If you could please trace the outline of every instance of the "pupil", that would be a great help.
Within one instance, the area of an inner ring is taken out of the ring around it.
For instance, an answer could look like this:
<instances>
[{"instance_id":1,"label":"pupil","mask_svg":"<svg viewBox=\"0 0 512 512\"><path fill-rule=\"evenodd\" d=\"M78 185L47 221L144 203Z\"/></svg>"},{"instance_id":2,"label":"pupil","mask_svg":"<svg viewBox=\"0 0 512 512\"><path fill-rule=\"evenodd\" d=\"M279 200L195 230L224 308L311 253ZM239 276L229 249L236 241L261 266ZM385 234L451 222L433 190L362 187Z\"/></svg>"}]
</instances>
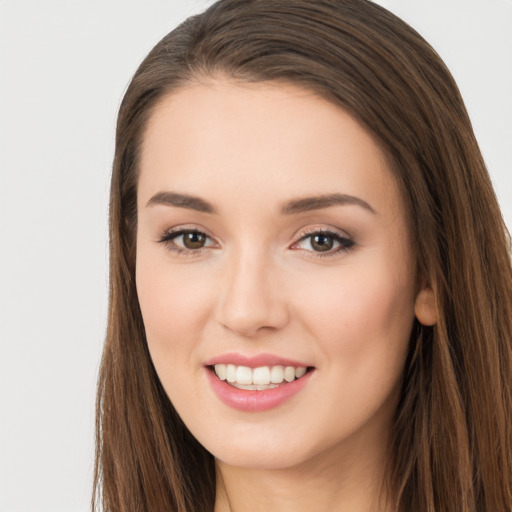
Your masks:
<instances>
[{"instance_id":1,"label":"pupil","mask_svg":"<svg viewBox=\"0 0 512 512\"><path fill-rule=\"evenodd\" d=\"M313 236L311 244L314 249L318 251L325 251L330 250L333 246L333 241L331 237L330 236L322 235L317 235Z\"/></svg>"},{"instance_id":2,"label":"pupil","mask_svg":"<svg viewBox=\"0 0 512 512\"><path fill-rule=\"evenodd\" d=\"M187 248L192 249L203 248L205 241L205 237L203 234L195 232L189 232L184 235L184 244Z\"/></svg>"}]
</instances>

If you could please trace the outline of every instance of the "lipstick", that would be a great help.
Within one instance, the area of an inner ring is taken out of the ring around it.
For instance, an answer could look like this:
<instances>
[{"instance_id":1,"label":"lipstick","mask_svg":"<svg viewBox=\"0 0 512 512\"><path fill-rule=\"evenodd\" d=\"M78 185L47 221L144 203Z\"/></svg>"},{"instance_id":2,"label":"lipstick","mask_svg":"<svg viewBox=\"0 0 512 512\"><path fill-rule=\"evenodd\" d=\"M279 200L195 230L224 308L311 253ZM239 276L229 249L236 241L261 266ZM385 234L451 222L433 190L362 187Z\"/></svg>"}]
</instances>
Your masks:
<instances>
[{"instance_id":1,"label":"lipstick","mask_svg":"<svg viewBox=\"0 0 512 512\"><path fill-rule=\"evenodd\" d=\"M246 356L236 353L231 353L212 358L205 363L205 370L210 386L219 399L225 404L233 408L248 412L257 412L269 410L279 406L290 399L302 390L307 384L313 372L314 368L302 362L296 361L271 354L260 354L253 356Z\"/></svg>"}]
</instances>

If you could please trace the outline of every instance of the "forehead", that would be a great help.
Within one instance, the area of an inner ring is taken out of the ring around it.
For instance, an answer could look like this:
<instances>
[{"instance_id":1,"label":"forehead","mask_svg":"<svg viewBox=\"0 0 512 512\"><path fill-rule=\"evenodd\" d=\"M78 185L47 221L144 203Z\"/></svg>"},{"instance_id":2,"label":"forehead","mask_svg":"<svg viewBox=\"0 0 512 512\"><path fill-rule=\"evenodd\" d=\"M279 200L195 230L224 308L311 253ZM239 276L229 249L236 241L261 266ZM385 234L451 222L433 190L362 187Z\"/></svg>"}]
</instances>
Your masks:
<instances>
[{"instance_id":1,"label":"forehead","mask_svg":"<svg viewBox=\"0 0 512 512\"><path fill-rule=\"evenodd\" d=\"M277 202L306 194L342 193L365 196L365 200L382 208L385 202L387 208L400 206L399 194L385 154L370 134L351 116L339 107L298 86L279 83L240 84L224 80L212 80L206 83L193 84L173 92L162 99L151 115L143 138L138 195L141 202L160 190L205 193L220 201L233 199L233 193L250 195L256 201Z\"/></svg>"}]
</instances>

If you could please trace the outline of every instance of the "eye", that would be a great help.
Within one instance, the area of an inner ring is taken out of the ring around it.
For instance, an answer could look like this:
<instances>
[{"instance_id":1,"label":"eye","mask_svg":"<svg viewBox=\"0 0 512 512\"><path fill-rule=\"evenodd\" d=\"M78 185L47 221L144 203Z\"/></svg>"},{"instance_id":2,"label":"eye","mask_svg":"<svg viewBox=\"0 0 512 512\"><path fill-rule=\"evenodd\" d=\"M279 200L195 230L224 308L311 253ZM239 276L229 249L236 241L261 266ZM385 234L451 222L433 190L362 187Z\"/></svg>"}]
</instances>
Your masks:
<instances>
[{"instance_id":1,"label":"eye","mask_svg":"<svg viewBox=\"0 0 512 512\"><path fill-rule=\"evenodd\" d=\"M353 240L336 232L327 230L318 230L307 233L302 233L300 240L291 248L295 248L317 253L315 256L330 256L343 251L347 251L353 248L355 244Z\"/></svg>"},{"instance_id":2,"label":"eye","mask_svg":"<svg viewBox=\"0 0 512 512\"><path fill-rule=\"evenodd\" d=\"M215 244L211 238L203 232L196 229L179 229L174 231L168 231L161 236L158 241L166 245L168 249L178 253L187 252L199 252L206 247L214 246Z\"/></svg>"}]
</instances>

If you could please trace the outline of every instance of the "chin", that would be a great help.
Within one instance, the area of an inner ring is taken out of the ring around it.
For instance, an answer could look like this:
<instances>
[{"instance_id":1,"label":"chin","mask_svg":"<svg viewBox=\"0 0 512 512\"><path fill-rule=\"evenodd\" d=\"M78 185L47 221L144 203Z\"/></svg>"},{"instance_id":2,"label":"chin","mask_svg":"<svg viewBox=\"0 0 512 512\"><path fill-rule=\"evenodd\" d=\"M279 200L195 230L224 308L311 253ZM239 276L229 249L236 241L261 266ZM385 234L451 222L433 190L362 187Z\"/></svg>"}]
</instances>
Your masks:
<instances>
[{"instance_id":1,"label":"chin","mask_svg":"<svg viewBox=\"0 0 512 512\"><path fill-rule=\"evenodd\" d=\"M219 450L218 455L214 454L215 459L227 465L240 468L264 470L280 470L298 466L308 458L303 455L305 454L289 453L280 449L279 451L263 449L262 448L250 450L238 448L230 448L226 450Z\"/></svg>"},{"instance_id":2,"label":"chin","mask_svg":"<svg viewBox=\"0 0 512 512\"><path fill-rule=\"evenodd\" d=\"M237 437L231 434L226 436L222 439L198 439L201 443L218 461L231 466L250 469L260 469L273 470L284 469L298 466L312 458L321 451L321 447L309 446L312 437L307 435L308 439L304 439L299 435L291 435L289 432L272 436L268 434L258 435L251 438L245 437Z\"/></svg>"}]
</instances>

